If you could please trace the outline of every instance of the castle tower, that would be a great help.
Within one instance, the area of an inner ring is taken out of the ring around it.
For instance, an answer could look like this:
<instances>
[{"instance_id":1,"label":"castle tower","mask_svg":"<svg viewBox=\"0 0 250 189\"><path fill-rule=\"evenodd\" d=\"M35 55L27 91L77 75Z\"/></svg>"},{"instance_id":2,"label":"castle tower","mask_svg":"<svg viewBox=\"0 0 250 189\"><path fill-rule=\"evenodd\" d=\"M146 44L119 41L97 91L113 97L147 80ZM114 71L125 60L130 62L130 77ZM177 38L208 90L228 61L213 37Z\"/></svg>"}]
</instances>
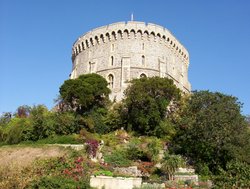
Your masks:
<instances>
[{"instance_id":1,"label":"castle tower","mask_svg":"<svg viewBox=\"0 0 250 189\"><path fill-rule=\"evenodd\" d=\"M134 78L159 76L169 78L173 80L176 86L186 93L190 93L191 86L188 80L188 76L189 56L188 52L182 44L166 29L158 25L142 22L130 21L126 23L122 22L116 23L94 29L81 36L74 44L72 50L72 71L70 77L72 79L77 78L80 74L95 73L99 74L107 79L110 88L112 92L110 96L111 101L115 99L119 101L123 98L123 93L129 83L126 82Z\"/></svg>"}]
</instances>

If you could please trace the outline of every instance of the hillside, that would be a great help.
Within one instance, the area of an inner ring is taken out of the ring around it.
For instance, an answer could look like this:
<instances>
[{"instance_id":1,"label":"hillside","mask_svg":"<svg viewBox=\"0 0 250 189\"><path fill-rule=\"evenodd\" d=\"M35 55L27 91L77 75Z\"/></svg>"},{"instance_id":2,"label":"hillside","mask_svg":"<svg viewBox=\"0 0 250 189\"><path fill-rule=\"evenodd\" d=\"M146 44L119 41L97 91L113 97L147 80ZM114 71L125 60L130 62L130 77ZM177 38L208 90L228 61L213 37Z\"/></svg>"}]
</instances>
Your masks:
<instances>
[{"instance_id":1,"label":"hillside","mask_svg":"<svg viewBox=\"0 0 250 189\"><path fill-rule=\"evenodd\" d=\"M66 152L66 150L62 148L55 146L54 147L50 146L38 146L34 147L30 146L21 146L15 145L17 146L4 146L0 148L0 157L1 167L9 167L15 165L13 166L25 167L31 165L35 160L42 159L46 159L50 158L63 156Z\"/></svg>"}]
</instances>

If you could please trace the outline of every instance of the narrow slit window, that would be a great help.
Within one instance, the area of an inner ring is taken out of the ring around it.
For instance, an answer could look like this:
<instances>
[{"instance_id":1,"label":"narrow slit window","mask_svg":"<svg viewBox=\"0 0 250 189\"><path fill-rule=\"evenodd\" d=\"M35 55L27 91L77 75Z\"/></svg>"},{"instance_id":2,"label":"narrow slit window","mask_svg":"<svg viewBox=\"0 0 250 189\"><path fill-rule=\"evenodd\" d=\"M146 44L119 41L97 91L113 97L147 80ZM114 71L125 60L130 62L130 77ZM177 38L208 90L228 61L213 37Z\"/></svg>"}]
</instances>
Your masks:
<instances>
[{"instance_id":1,"label":"narrow slit window","mask_svg":"<svg viewBox=\"0 0 250 189\"><path fill-rule=\"evenodd\" d=\"M89 62L89 73L92 73L92 64L93 63Z\"/></svg>"},{"instance_id":2,"label":"narrow slit window","mask_svg":"<svg viewBox=\"0 0 250 189\"><path fill-rule=\"evenodd\" d=\"M143 54L141 61L142 65L145 65L145 56Z\"/></svg>"},{"instance_id":3,"label":"narrow slit window","mask_svg":"<svg viewBox=\"0 0 250 189\"><path fill-rule=\"evenodd\" d=\"M114 58L115 57L111 56L110 63L111 66L115 65L114 64Z\"/></svg>"}]
</instances>

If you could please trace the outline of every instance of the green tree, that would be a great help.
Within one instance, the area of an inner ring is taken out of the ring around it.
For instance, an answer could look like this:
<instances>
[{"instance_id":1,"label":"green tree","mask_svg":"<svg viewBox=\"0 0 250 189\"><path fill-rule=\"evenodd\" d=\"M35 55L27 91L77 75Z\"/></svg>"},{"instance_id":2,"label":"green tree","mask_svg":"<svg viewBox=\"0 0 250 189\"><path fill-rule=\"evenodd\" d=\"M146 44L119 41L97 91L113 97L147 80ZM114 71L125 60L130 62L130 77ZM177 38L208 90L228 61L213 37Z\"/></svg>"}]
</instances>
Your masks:
<instances>
[{"instance_id":1,"label":"green tree","mask_svg":"<svg viewBox=\"0 0 250 189\"><path fill-rule=\"evenodd\" d=\"M161 166L162 171L166 173L168 175L168 179L170 180L174 180L173 179L174 174L179 167L181 167L185 166L185 162L183 158L179 155L172 155L166 152L164 155L164 157L162 161L162 168Z\"/></svg>"},{"instance_id":2,"label":"green tree","mask_svg":"<svg viewBox=\"0 0 250 189\"><path fill-rule=\"evenodd\" d=\"M165 133L164 127L169 127L169 125L160 123L165 119L167 114L171 109L169 105L180 99L180 90L174 85L172 80L165 78L155 77L150 78L145 78L135 79L131 81L131 85L126 89L125 93L126 97L123 102L124 102L124 106L123 110L122 115L124 122L126 122L128 130L132 130L137 132L140 134L153 135L157 136L166 134Z\"/></svg>"},{"instance_id":3,"label":"green tree","mask_svg":"<svg viewBox=\"0 0 250 189\"><path fill-rule=\"evenodd\" d=\"M52 118L51 120L50 117L52 113L50 112L49 111L46 106L42 105L36 105L38 106L33 106L30 111L30 117L33 128L33 140L39 140L37 139L47 138L48 136L55 135L55 128L54 126L55 122Z\"/></svg>"},{"instance_id":4,"label":"green tree","mask_svg":"<svg viewBox=\"0 0 250 189\"><path fill-rule=\"evenodd\" d=\"M249 132L245 120L240 111L241 107L241 104L236 97L226 95L216 92L215 93L207 91L195 91L191 96L187 102L187 104L181 113L180 118L177 124L179 127L178 133L173 141L176 152L183 154L191 158L195 163L208 165L209 168L214 174L221 168L225 169L228 161L237 158L243 161L249 161Z\"/></svg>"},{"instance_id":5,"label":"green tree","mask_svg":"<svg viewBox=\"0 0 250 189\"><path fill-rule=\"evenodd\" d=\"M250 165L246 163L237 160L233 160L229 162L228 162L225 170L220 169L219 174L213 177L214 188L219 188L217 189L224 188L249 188L250 186Z\"/></svg>"},{"instance_id":6,"label":"green tree","mask_svg":"<svg viewBox=\"0 0 250 189\"><path fill-rule=\"evenodd\" d=\"M247 117L246 115L246 120L248 124L248 125L250 129L250 115L248 115Z\"/></svg>"},{"instance_id":7,"label":"green tree","mask_svg":"<svg viewBox=\"0 0 250 189\"><path fill-rule=\"evenodd\" d=\"M6 126L5 125L9 122L10 122L12 116L11 112L6 112L2 113L2 115L0 117L0 127Z\"/></svg>"},{"instance_id":8,"label":"green tree","mask_svg":"<svg viewBox=\"0 0 250 189\"><path fill-rule=\"evenodd\" d=\"M103 107L108 100L108 96L110 92L110 90L107 86L108 84L106 80L101 76L97 74L85 74L87 75L82 75L80 76L76 79L72 79L66 80L62 86L60 88L60 94L63 100L63 102L73 110L80 114L83 114L89 111L95 107Z\"/></svg>"}]
</instances>

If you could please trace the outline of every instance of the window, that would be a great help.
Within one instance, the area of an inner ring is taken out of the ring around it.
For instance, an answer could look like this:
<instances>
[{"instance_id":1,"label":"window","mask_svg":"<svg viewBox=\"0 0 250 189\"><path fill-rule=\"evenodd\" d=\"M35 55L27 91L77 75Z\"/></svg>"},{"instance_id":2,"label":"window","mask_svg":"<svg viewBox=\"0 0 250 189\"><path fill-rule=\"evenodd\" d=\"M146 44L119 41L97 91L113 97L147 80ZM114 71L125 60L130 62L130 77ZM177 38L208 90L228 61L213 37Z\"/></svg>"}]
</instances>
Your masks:
<instances>
[{"instance_id":1,"label":"window","mask_svg":"<svg viewBox=\"0 0 250 189\"><path fill-rule=\"evenodd\" d=\"M145 57L146 56L142 55L142 61L141 59L142 63L141 61L142 65L145 65Z\"/></svg>"},{"instance_id":2,"label":"window","mask_svg":"<svg viewBox=\"0 0 250 189\"><path fill-rule=\"evenodd\" d=\"M111 56L110 61L110 65L113 66L114 64L114 58L115 57Z\"/></svg>"},{"instance_id":3,"label":"window","mask_svg":"<svg viewBox=\"0 0 250 189\"><path fill-rule=\"evenodd\" d=\"M140 76L140 78L146 78L147 77L143 72Z\"/></svg>"},{"instance_id":4,"label":"window","mask_svg":"<svg viewBox=\"0 0 250 189\"><path fill-rule=\"evenodd\" d=\"M109 88L113 88L114 86L114 76L111 74L109 74L108 77L108 82Z\"/></svg>"},{"instance_id":5,"label":"window","mask_svg":"<svg viewBox=\"0 0 250 189\"><path fill-rule=\"evenodd\" d=\"M89 62L89 73L92 73L92 64L93 63Z\"/></svg>"}]
</instances>

